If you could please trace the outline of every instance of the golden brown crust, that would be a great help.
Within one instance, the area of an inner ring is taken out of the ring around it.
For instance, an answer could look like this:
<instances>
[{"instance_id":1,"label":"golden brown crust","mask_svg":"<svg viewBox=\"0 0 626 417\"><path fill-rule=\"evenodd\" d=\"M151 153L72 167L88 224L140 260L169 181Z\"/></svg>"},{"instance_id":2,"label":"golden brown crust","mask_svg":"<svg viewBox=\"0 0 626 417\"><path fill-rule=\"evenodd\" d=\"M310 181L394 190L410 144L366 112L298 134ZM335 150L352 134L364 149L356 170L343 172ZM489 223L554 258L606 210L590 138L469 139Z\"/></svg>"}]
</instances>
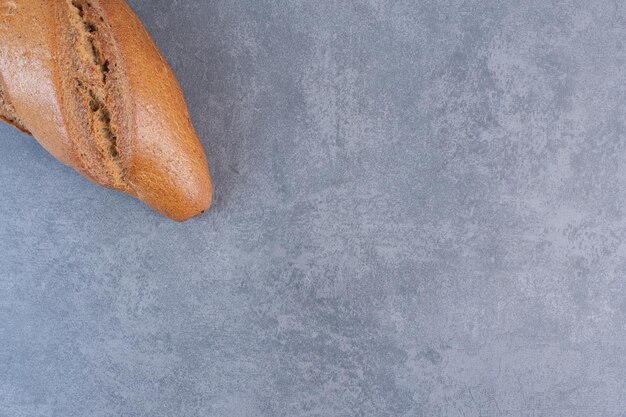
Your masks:
<instances>
[{"instance_id":1,"label":"golden brown crust","mask_svg":"<svg viewBox=\"0 0 626 417\"><path fill-rule=\"evenodd\" d=\"M30 134L19 117L16 113L14 108L5 92L4 83L0 77L0 120L13 126L19 130L25 133Z\"/></svg>"},{"instance_id":2,"label":"golden brown crust","mask_svg":"<svg viewBox=\"0 0 626 417\"><path fill-rule=\"evenodd\" d=\"M8 12L0 12L0 76L4 77L6 88L0 92L8 105L0 106L0 117L29 130L42 145L57 158L98 184L133 195L161 213L175 220L182 221L204 212L210 206L212 194L211 183L204 152L191 123L182 92L170 68L139 20L123 0L14 0L15 7Z\"/></svg>"},{"instance_id":3,"label":"golden brown crust","mask_svg":"<svg viewBox=\"0 0 626 417\"><path fill-rule=\"evenodd\" d=\"M99 1L102 8L119 44L127 72L133 99L136 124L136 135L133 145L133 156L128 179L138 197L168 217L180 220L202 213L211 205L212 189L206 158L204 152L191 123L184 97L177 81L169 66L137 17L123 0Z\"/></svg>"},{"instance_id":4,"label":"golden brown crust","mask_svg":"<svg viewBox=\"0 0 626 417\"><path fill-rule=\"evenodd\" d=\"M4 91L21 121L45 149L62 162L75 168L82 172L81 167L76 164L67 133L64 127L57 94L56 81L56 62L54 56L54 15L53 10L54 2L42 1L13 0L9 8L4 8L0 14L0 74L4 83Z\"/></svg>"}]
</instances>

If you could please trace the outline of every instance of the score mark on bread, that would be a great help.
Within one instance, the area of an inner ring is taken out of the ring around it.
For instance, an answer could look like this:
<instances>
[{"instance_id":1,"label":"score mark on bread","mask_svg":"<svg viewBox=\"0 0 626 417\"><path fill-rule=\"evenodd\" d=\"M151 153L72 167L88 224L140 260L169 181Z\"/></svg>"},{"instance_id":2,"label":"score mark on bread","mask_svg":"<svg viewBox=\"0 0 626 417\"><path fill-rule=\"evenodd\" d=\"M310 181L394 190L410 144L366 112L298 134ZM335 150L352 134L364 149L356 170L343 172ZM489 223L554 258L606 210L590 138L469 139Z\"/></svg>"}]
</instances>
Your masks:
<instances>
[{"instance_id":1,"label":"score mark on bread","mask_svg":"<svg viewBox=\"0 0 626 417\"><path fill-rule=\"evenodd\" d=\"M85 152L80 155L86 166L92 167L92 174L100 181L110 187L121 190L127 190L129 185L125 178L125 167L122 161L121 152L130 152L129 146L122 147L122 143L129 143L128 137L131 133L130 121L127 116L131 111L128 104L129 93L124 74L117 70L120 59L117 44L105 22L102 12L90 1L82 0L65 0L65 6L60 18L71 23L68 30L61 31L59 48L69 63L61 73L67 91L71 93L71 97L66 97L69 107L74 107L75 120L81 122L79 126L71 126L78 133L72 136L83 142L78 145L91 148L91 152ZM118 103L117 107L109 103L114 102Z\"/></svg>"}]
</instances>

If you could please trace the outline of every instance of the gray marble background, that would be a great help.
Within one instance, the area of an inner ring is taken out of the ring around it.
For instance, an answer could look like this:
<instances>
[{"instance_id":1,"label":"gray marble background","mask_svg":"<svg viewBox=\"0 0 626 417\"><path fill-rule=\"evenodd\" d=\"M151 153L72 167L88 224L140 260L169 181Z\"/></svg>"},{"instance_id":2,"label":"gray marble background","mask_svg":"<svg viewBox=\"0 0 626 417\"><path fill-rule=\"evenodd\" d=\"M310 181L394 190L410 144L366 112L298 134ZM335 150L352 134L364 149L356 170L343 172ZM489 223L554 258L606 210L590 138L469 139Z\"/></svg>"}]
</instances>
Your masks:
<instances>
[{"instance_id":1,"label":"gray marble background","mask_svg":"<svg viewBox=\"0 0 626 417\"><path fill-rule=\"evenodd\" d=\"M626 5L623 1L301 0L130 0L179 77L213 171L217 197L212 212L183 225L168 221L128 197L96 187L47 155L35 141L3 125L0 130L0 417L331 417L442 416L626 417L626 71Z\"/></svg>"}]
</instances>

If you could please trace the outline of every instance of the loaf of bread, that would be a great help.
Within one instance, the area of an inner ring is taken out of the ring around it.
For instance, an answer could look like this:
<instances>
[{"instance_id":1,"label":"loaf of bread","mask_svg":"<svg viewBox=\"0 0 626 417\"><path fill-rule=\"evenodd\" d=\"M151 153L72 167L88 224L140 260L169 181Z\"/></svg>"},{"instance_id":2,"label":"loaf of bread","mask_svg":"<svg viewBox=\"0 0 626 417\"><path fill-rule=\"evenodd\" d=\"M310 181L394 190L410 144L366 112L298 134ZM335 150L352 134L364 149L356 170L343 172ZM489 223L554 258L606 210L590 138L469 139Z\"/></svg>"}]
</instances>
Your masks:
<instances>
[{"instance_id":1,"label":"loaf of bread","mask_svg":"<svg viewBox=\"0 0 626 417\"><path fill-rule=\"evenodd\" d=\"M181 89L168 64L135 14L123 0L0 0L0 119L33 136L53 156L97 184L126 193L139 199L160 213L174 220L183 221L204 212L211 205L212 189L205 153L192 125Z\"/></svg>"}]
</instances>

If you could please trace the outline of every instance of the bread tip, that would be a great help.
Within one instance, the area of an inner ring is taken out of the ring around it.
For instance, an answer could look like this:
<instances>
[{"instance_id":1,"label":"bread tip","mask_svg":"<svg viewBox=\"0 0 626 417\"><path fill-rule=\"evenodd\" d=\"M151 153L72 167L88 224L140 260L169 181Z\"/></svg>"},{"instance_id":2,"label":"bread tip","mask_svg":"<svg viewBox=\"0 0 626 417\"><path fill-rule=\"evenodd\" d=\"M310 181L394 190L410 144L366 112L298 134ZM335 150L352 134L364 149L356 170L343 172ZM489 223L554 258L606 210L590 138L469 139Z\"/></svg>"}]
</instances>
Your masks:
<instances>
[{"instance_id":1,"label":"bread tip","mask_svg":"<svg viewBox=\"0 0 626 417\"><path fill-rule=\"evenodd\" d=\"M184 222L202 215L206 213L211 207L213 198L213 188L209 176L199 176L185 187L181 187L174 191L176 195L171 198L161 198L156 201L151 202L144 200L144 202L151 206L156 210L167 217L177 222Z\"/></svg>"}]
</instances>

